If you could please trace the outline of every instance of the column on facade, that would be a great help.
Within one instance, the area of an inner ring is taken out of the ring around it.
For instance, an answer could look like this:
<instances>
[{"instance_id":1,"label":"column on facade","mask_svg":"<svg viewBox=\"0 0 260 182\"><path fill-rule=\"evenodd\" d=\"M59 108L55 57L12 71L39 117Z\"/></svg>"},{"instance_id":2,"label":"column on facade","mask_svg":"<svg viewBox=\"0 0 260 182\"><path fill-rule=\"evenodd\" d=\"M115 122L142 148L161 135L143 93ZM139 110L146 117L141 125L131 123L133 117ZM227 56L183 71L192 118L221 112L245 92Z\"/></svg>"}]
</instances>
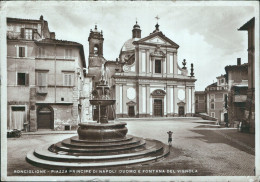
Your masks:
<instances>
[{"instance_id":1,"label":"column on facade","mask_svg":"<svg viewBox=\"0 0 260 182\"><path fill-rule=\"evenodd\" d=\"M138 112L139 118L140 116L143 112L142 113L143 109L143 105L142 107L143 102L142 93L142 85L139 85L138 91L138 95L139 99L138 104L139 108L138 106Z\"/></svg>"},{"instance_id":2,"label":"column on facade","mask_svg":"<svg viewBox=\"0 0 260 182\"><path fill-rule=\"evenodd\" d=\"M120 112L118 112L121 116L123 113L123 102L122 104L123 100L122 101L123 93L123 88L121 84L117 86L118 93L117 91L118 95L117 93L117 100L119 101L117 101L119 108L118 106L118 111Z\"/></svg>"},{"instance_id":3,"label":"column on facade","mask_svg":"<svg viewBox=\"0 0 260 182\"><path fill-rule=\"evenodd\" d=\"M139 64L139 74L142 73L142 50L141 52L139 48L138 54L137 52L139 62L138 66Z\"/></svg>"},{"instance_id":4,"label":"column on facade","mask_svg":"<svg viewBox=\"0 0 260 182\"><path fill-rule=\"evenodd\" d=\"M170 88L167 84L166 89L166 102L167 116L169 116L171 111L171 97L170 92Z\"/></svg>"},{"instance_id":5,"label":"column on facade","mask_svg":"<svg viewBox=\"0 0 260 182\"><path fill-rule=\"evenodd\" d=\"M186 86L185 89L185 101L186 105L185 112L186 114L189 113L189 87Z\"/></svg>"},{"instance_id":6,"label":"column on facade","mask_svg":"<svg viewBox=\"0 0 260 182\"><path fill-rule=\"evenodd\" d=\"M149 54L149 50L146 50L146 73L150 73L150 59L149 56L150 58Z\"/></svg>"},{"instance_id":7,"label":"column on facade","mask_svg":"<svg viewBox=\"0 0 260 182\"><path fill-rule=\"evenodd\" d=\"M169 102L165 100L167 100L167 93L164 97L163 106L164 107L163 112L163 116L167 116L167 102Z\"/></svg>"},{"instance_id":8,"label":"column on facade","mask_svg":"<svg viewBox=\"0 0 260 182\"><path fill-rule=\"evenodd\" d=\"M177 115L178 113L178 107L177 103L178 93L178 89L176 85L174 85L173 88L174 98L173 96L174 100L173 98L174 111L174 115Z\"/></svg>"},{"instance_id":9,"label":"column on facade","mask_svg":"<svg viewBox=\"0 0 260 182\"><path fill-rule=\"evenodd\" d=\"M146 115L147 106L146 108L147 105L146 104L146 93L147 93L146 89L146 85L142 85L142 114Z\"/></svg>"},{"instance_id":10,"label":"column on facade","mask_svg":"<svg viewBox=\"0 0 260 182\"><path fill-rule=\"evenodd\" d=\"M170 86L170 99L169 97L170 103L170 112L172 116L174 113L174 94L173 90L174 90L173 86Z\"/></svg>"},{"instance_id":11,"label":"column on facade","mask_svg":"<svg viewBox=\"0 0 260 182\"><path fill-rule=\"evenodd\" d=\"M154 60L155 59L151 58L151 73L153 77L154 71Z\"/></svg>"},{"instance_id":12,"label":"column on facade","mask_svg":"<svg viewBox=\"0 0 260 182\"><path fill-rule=\"evenodd\" d=\"M163 72L162 72L164 76L166 73L166 58L164 58L162 59L163 67Z\"/></svg>"},{"instance_id":13,"label":"column on facade","mask_svg":"<svg viewBox=\"0 0 260 182\"><path fill-rule=\"evenodd\" d=\"M150 107L149 105L150 109L150 116L153 116L153 99L151 95L150 96L150 92L149 94L150 100L149 98L150 102Z\"/></svg>"},{"instance_id":14,"label":"column on facade","mask_svg":"<svg viewBox=\"0 0 260 182\"><path fill-rule=\"evenodd\" d=\"M149 116L150 114L150 104L151 106L150 97L150 85L146 85L146 116Z\"/></svg>"},{"instance_id":15,"label":"column on facade","mask_svg":"<svg viewBox=\"0 0 260 182\"><path fill-rule=\"evenodd\" d=\"M192 89L192 113L195 113L195 87L191 87Z\"/></svg>"},{"instance_id":16,"label":"column on facade","mask_svg":"<svg viewBox=\"0 0 260 182\"><path fill-rule=\"evenodd\" d=\"M127 91L126 93L126 86L124 83L122 86L122 107L123 113L122 111L123 117L128 114L127 113L126 98L127 96L126 95Z\"/></svg>"},{"instance_id":17,"label":"column on facade","mask_svg":"<svg viewBox=\"0 0 260 182\"><path fill-rule=\"evenodd\" d=\"M147 58L146 51L141 51L141 71L142 73L146 73L147 72L146 67L147 63L146 65L147 62L147 60L146 56Z\"/></svg>"},{"instance_id":18,"label":"column on facade","mask_svg":"<svg viewBox=\"0 0 260 182\"><path fill-rule=\"evenodd\" d=\"M193 100L192 96L192 92L191 87L188 88L189 98L189 108L188 112L191 113L192 113L192 98Z\"/></svg>"},{"instance_id":19,"label":"column on facade","mask_svg":"<svg viewBox=\"0 0 260 182\"><path fill-rule=\"evenodd\" d=\"M173 54L173 63L174 61L173 66L173 74L176 75L178 74L177 61L177 54L175 51Z\"/></svg>"}]
</instances>

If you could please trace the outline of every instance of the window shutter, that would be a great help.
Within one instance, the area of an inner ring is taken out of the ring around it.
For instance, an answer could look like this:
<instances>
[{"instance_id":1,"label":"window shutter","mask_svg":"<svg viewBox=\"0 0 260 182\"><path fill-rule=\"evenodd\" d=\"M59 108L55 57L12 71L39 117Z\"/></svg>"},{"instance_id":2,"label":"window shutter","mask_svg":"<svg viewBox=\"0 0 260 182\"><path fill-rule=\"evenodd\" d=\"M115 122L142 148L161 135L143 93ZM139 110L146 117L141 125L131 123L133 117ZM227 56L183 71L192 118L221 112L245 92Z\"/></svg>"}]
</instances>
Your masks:
<instances>
[{"instance_id":1,"label":"window shutter","mask_svg":"<svg viewBox=\"0 0 260 182\"><path fill-rule=\"evenodd\" d=\"M69 77L69 86L72 86L72 81L71 76L73 75L68 75Z\"/></svg>"},{"instance_id":2,"label":"window shutter","mask_svg":"<svg viewBox=\"0 0 260 182\"><path fill-rule=\"evenodd\" d=\"M25 74L25 86L29 86L29 74L27 74L29 73Z\"/></svg>"},{"instance_id":3,"label":"window shutter","mask_svg":"<svg viewBox=\"0 0 260 182\"><path fill-rule=\"evenodd\" d=\"M22 57L25 57L25 47L22 47Z\"/></svg>"},{"instance_id":4,"label":"window shutter","mask_svg":"<svg viewBox=\"0 0 260 182\"><path fill-rule=\"evenodd\" d=\"M64 85L67 86L67 75L65 73L64 78Z\"/></svg>"},{"instance_id":5,"label":"window shutter","mask_svg":"<svg viewBox=\"0 0 260 182\"><path fill-rule=\"evenodd\" d=\"M38 86L42 86L42 77L41 73L38 73L38 84L37 82Z\"/></svg>"},{"instance_id":6,"label":"window shutter","mask_svg":"<svg viewBox=\"0 0 260 182\"><path fill-rule=\"evenodd\" d=\"M19 57L22 57L22 47L19 47Z\"/></svg>"},{"instance_id":7,"label":"window shutter","mask_svg":"<svg viewBox=\"0 0 260 182\"><path fill-rule=\"evenodd\" d=\"M24 34L25 34L24 28L21 28L21 38L24 38Z\"/></svg>"},{"instance_id":8,"label":"window shutter","mask_svg":"<svg viewBox=\"0 0 260 182\"><path fill-rule=\"evenodd\" d=\"M40 74L42 75L42 86L47 86L47 74L45 73Z\"/></svg>"}]
</instances>

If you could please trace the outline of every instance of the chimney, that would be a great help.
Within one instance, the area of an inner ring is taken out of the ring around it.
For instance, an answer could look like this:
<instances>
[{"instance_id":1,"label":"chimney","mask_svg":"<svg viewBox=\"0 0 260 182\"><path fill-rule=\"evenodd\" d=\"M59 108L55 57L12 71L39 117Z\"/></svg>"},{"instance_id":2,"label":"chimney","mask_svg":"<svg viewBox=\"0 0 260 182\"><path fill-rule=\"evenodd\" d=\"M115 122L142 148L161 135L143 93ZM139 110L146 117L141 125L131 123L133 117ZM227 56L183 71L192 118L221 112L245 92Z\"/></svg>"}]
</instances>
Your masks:
<instances>
[{"instance_id":1,"label":"chimney","mask_svg":"<svg viewBox=\"0 0 260 182\"><path fill-rule=\"evenodd\" d=\"M241 58L237 58L237 64L238 66L241 65Z\"/></svg>"},{"instance_id":2,"label":"chimney","mask_svg":"<svg viewBox=\"0 0 260 182\"><path fill-rule=\"evenodd\" d=\"M55 39L55 32L50 32L50 39Z\"/></svg>"}]
</instances>

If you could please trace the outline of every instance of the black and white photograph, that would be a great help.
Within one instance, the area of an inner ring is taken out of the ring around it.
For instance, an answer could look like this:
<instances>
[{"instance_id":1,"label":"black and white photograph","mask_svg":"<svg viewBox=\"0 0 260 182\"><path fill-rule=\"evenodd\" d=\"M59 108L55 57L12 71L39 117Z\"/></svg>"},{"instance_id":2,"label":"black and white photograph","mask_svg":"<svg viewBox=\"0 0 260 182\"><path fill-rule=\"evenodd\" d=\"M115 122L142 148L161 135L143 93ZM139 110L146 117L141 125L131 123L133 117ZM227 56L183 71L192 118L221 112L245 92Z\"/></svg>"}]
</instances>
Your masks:
<instances>
[{"instance_id":1,"label":"black and white photograph","mask_svg":"<svg viewBox=\"0 0 260 182\"><path fill-rule=\"evenodd\" d=\"M1 115L1 181L173 181L222 181L260 182L259 101L259 1L91 1L1 1L0 5Z\"/></svg>"}]
</instances>

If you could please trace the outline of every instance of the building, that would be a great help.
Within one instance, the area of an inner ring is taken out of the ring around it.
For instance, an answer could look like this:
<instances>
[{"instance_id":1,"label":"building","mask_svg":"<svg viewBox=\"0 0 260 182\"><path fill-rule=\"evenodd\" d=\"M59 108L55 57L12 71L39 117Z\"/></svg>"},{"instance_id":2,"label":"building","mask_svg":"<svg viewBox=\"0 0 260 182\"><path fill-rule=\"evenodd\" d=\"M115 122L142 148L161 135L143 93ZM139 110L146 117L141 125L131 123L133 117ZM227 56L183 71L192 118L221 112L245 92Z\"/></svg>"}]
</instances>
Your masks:
<instances>
[{"instance_id":1,"label":"building","mask_svg":"<svg viewBox=\"0 0 260 182\"><path fill-rule=\"evenodd\" d=\"M226 78L228 85L228 96L227 103L228 117L228 121L231 126L234 126L240 122L245 119L245 109L247 96L246 95L246 91L248 88L248 65L246 62L245 64L241 64L241 60L239 57L237 60L237 65L230 65L225 67L226 74Z\"/></svg>"},{"instance_id":2,"label":"building","mask_svg":"<svg viewBox=\"0 0 260 182\"><path fill-rule=\"evenodd\" d=\"M195 113L207 113L207 95L205 91L195 91Z\"/></svg>"},{"instance_id":3,"label":"building","mask_svg":"<svg viewBox=\"0 0 260 182\"><path fill-rule=\"evenodd\" d=\"M48 22L41 16L39 20L11 18L7 18L7 89L8 93L7 97L8 107L8 129L25 129L31 131L36 131L39 129L53 129L58 130L69 129L72 127L76 127L79 121L85 118L81 114L81 109L84 105L82 90L84 83L84 76L85 60L83 46L76 42L60 40L55 39L55 33L49 31Z\"/></svg>"},{"instance_id":4,"label":"building","mask_svg":"<svg viewBox=\"0 0 260 182\"><path fill-rule=\"evenodd\" d=\"M243 31L247 31L248 33L248 80L248 84L247 97L246 106L245 117L249 125L249 129L251 133L255 133L255 18L253 18L251 19L241 27L237 30Z\"/></svg>"},{"instance_id":5,"label":"building","mask_svg":"<svg viewBox=\"0 0 260 182\"><path fill-rule=\"evenodd\" d=\"M227 88L228 87L227 84L225 77L225 75L222 75L217 77L217 82L214 83L206 87L205 91L207 95L207 111L208 115L217 119L221 123L223 123L225 118L226 109L225 108L225 99L227 96L228 91Z\"/></svg>"},{"instance_id":6,"label":"building","mask_svg":"<svg viewBox=\"0 0 260 182\"><path fill-rule=\"evenodd\" d=\"M108 61L103 56L103 39L102 31L98 31L96 27L94 31L90 30L89 43L90 47L89 54L89 74L97 73L93 81L95 82L100 79L100 75L105 72L105 76L111 88L110 96L116 100L116 105L109 109L112 117L114 111L117 117L158 117L181 116L191 116L195 111L195 81L192 64L190 76L188 76L188 71L186 66L186 62L184 59L182 68L178 65L177 56L179 46L163 34L159 29L159 25L157 23L155 30L148 36L141 38L141 28L136 22L132 31L132 38L126 41L120 50L119 57L116 61ZM94 109L94 117L98 110Z\"/></svg>"}]
</instances>

